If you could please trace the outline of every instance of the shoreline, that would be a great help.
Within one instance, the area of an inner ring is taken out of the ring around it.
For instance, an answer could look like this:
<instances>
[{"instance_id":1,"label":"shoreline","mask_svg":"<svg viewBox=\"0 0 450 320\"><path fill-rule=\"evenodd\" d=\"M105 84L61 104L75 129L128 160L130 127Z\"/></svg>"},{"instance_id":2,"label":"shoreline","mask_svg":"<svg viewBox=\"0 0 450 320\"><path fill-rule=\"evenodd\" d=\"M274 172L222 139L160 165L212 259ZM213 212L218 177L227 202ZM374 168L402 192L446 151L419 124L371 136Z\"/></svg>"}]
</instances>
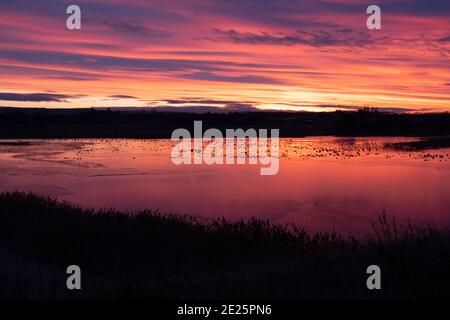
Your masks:
<instances>
[{"instance_id":1,"label":"shoreline","mask_svg":"<svg viewBox=\"0 0 450 320\"><path fill-rule=\"evenodd\" d=\"M140 211L132 216L111 209L97 210L85 209L48 198L18 192L0 194L0 247L10 252L10 260L16 261L7 267L19 271L0 277L0 297L10 290L19 298L75 298L114 299L122 297L160 299L313 299L412 299L450 296L450 279L446 277L450 264L450 228L436 229L432 227L398 230L397 225L381 215L373 235L364 240L345 239L335 234L310 234L303 229L271 224L257 219L234 222L218 219L210 223L202 223L188 215L166 215L156 211ZM71 264L80 265L86 280L83 290L74 296L64 289L64 269ZM383 270L383 283L386 289L375 293L365 288L366 268L375 263ZM23 281L36 284L33 286L8 286ZM59 270L54 273L47 270Z\"/></svg>"},{"instance_id":2,"label":"shoreline","mask_svg":"<svg viewBox=\"0 0 450 320\"><path fill-rule=\"evenodd\" d=\"M194 121L202 121L204 130L214 128L223 132L227 129L279 129L281 138L292 138L314 136L359 136L363 137L374 136L441 136L450 135L450 113L420 114L401 114L363 111L355 112L269 112L199 113L131 111L83 109L66 110L62 109L0 109L0 139L43 138L146 138L155 139L170 138L174 129L185 128L192 134Z\"/></svg>"}]
</instances>

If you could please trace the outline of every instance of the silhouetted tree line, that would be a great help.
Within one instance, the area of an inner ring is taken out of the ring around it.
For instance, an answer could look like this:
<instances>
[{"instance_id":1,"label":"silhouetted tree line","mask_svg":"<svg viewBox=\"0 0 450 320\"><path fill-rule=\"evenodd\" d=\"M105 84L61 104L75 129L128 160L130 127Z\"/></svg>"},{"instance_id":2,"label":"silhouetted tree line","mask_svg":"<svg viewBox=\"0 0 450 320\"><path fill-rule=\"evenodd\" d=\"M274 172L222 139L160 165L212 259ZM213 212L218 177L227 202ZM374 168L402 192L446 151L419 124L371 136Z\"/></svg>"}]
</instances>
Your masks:
<instances>
[{"instance_id":1,"label":"silhouetted tree line","mask_svg":"<svg viewBox=\"0 0 450 320\"><path fill-rule=\"evenodd\" d=\"M450 134L450 113L410 114L384 113L373 110L361 110L354 112L347 112L343 111L314 113L310 112L244 112L222 113L184 113L148 111L135 111L84 109L22 109L6 108L0 110L0 138L42 137L121 137L163 138L169 137L175 128L186 128L192 130L194 121L202 119L204 128L217 128L221 129L232 128L273 128L280 129L281 136L292 137L307 135L437 135Z\"/></svg>"}]
</instances>

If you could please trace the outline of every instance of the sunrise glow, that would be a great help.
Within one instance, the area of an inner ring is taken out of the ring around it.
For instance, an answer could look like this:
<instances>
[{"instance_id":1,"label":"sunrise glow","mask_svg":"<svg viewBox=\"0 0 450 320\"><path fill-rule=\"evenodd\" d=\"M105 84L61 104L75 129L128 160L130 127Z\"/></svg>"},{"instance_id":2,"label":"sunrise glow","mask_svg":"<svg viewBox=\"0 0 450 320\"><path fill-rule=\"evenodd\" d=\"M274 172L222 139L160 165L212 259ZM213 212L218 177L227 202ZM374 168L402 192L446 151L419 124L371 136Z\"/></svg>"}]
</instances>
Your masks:
<instances>
[{"instance_id":1,"label":"sunrise glow","mask_svg":"<svg viewBox=\"0 0 450 320\"><path fill-rule=\"evenodd\" d=\"M425 6L419 1L378 1L382 11L382 30L368 30L366 26L366 3L354 0L313 1L205 0L199 1L89 0L77 1L82 11L82 30L69 30L65 27L67 1L38 1L25 0L0 3L0 106L64 108L106 107L211 106L242 108L320 111L349 110L364 106L378 107L382 110L405 112L434 112L449 111L450 87L449 56L450 42L449 1L431 1L435 6Z\"/></svg>"}]
</instances>

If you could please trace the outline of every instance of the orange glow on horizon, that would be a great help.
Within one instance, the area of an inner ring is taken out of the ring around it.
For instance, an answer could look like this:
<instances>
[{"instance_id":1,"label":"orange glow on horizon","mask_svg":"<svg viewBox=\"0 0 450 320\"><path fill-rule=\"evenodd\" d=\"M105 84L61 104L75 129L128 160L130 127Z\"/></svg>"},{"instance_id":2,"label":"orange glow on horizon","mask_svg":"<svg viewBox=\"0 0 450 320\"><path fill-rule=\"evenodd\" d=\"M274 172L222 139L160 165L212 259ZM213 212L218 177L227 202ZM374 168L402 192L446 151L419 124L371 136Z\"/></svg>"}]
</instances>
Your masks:
<instances>
[{"instance_id":1,"label":"orange glow on horizon","mask_svg":"<svg viewBox=\"0 0 450 320\"><path fill-rule=\"evenodd\" d=\"M254 10L260 10L267 19L262 19L233 10L226 1L208 2L201 0L190 6L181 0L165 4L157 1L89 1L83 8L83 26L81 31L70 31L65 28L65 15L56 10L43 8L45 1L40 2L43 10L33 10L11 4L2 4L0 14L0 92L24 94L36 93L65 94L67 98L42 101L0 97L0 106L64 108L93 107L139 107L173 105L216 105L214 101L227 101L218 107L233 103L265 109L324 111L370 106L409 112L439 112L450 111L450 74L449 70L450 28L445 12L427 15L414 12L384 11L382 31L370 31L365 28L365 12L340 11L330 12L316 5L307 13L284 1L280 1L280 12L286 11L285 20L280 20L279 13L266 10L263 5L255 5ZM185 99L186 103L172 104L168 101ZM341 0L335 2L350 6L354 2ZM125 2L129 10L123 11Z\"/></svg>"}]
</instances>

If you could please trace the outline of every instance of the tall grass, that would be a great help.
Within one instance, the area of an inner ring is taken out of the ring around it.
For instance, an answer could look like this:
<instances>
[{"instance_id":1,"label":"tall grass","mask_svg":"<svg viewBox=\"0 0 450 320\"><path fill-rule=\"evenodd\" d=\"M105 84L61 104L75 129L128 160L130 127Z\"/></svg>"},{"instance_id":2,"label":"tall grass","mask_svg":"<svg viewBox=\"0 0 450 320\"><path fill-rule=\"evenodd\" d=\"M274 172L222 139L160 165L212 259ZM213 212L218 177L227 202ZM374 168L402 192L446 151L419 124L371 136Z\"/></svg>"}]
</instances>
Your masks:
<instances>
[{"instance_id":1,"label":"tall grass","mask_svg":"<svg viewBox=\"0 0 450 320\"><path fill-rule=\"evenodd\" d=\"M321 299L338 298L450 298L450 229L443 229L410 227L402 231L383 214L374 226L374 234L364 240L340 237L336 234L310 234L304 230L291 225L283 226L255 219L233 222L222 219L204 222L187 215L164 214L151 210L124 213L111 209L97 211L80 208L64 202L29 194L15 192L0 194L0 297L7 298L170 298L174 299L219 298ZM83 277L83 291L71 292L65 289L66 267L73 264L80 265ZM366 268L374 263L382 268L382 290L375 292L366 289Z\"/></svg>"}]
</instances>

